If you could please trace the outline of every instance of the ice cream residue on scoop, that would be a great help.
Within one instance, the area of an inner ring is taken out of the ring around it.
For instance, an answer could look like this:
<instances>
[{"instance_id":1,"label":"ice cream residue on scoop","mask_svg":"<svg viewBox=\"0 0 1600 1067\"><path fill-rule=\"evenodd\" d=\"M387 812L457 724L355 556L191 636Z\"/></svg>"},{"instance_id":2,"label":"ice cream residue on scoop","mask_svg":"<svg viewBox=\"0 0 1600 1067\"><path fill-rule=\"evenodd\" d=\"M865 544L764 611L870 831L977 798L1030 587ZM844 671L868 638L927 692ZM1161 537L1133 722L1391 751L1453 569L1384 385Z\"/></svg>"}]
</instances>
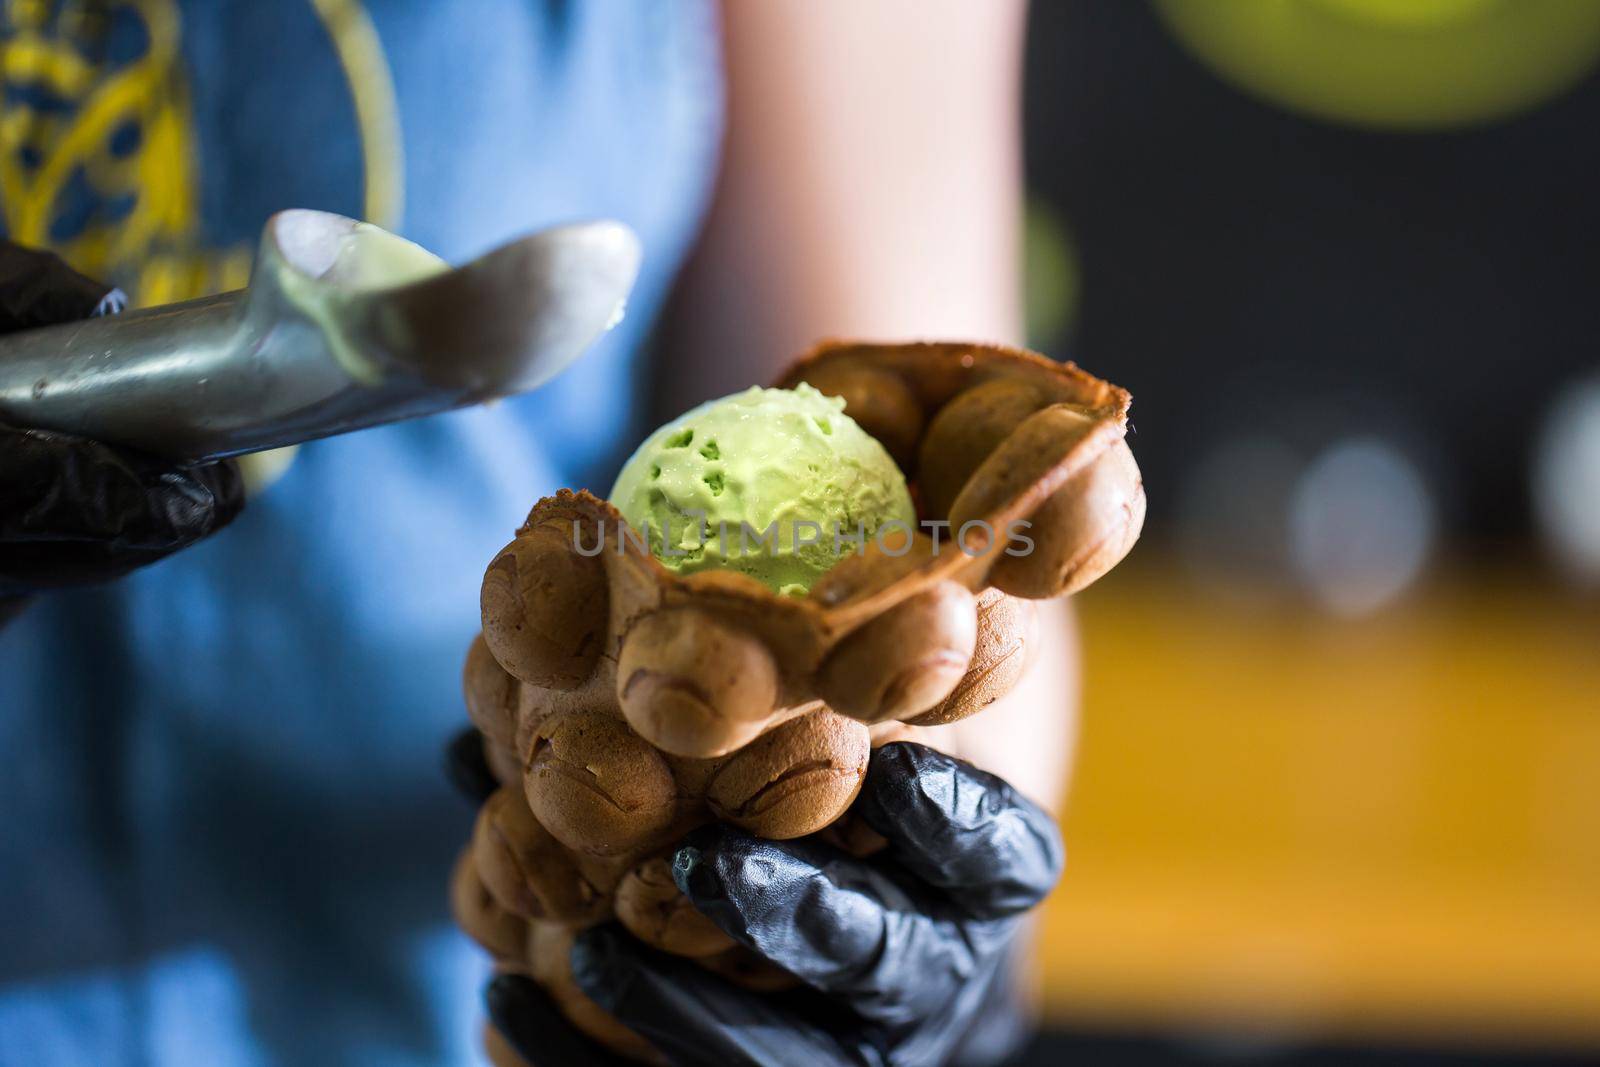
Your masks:
<instances>
[{"instance_id":1,"label":"ice cream residue on scoop","mask_svg":"<svg viewBox=\"0 0 1600 1067\"><path fill-rule=\"evenodd\" d=\"M400 286L445 272L450 268L447 262L427 249L369 223L357 223L350 232L340 238L335 261L321 280L337 284L349 291L366 291Z\"/></svg>"},{"instance_id":2,"label":"ice cream residue on scoop","mask_svg":"<svg viewBox=\"0 0 1600 1067\"><path fill-rule=\"evenodd\" d=\"M412 283L447 272L450 268L446 261L425 248L371 224L358 222L338 238L333 261L320 275L312 276L293 264L284 263L279 271L278 288L306 319L319 328L333 357L352 378L368 386L382 383L385 370L349 340L343 328L349 305L367 294Z\"/></svg>"}]
</instances>

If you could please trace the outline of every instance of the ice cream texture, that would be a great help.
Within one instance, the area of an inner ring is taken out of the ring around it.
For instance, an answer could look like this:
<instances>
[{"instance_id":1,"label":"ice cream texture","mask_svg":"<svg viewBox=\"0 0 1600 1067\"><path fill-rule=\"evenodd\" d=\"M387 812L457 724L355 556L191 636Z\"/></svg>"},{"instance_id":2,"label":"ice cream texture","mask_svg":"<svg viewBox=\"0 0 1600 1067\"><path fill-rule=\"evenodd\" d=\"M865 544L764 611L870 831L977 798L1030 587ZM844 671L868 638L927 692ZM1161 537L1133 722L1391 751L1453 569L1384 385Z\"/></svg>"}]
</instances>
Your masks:
<instances>
[{"instance_id":1,"label":"ice cream texture","mask_svg":"<svg viewBox=\"0 0 1600 1067\"><path fill-rule=\"evenodd\" d=\"M843 412L844 401L802 384L793 389L752 388L693 409L654 432L624 465L609 499L667 568L685 574L716 568L743 572L784 595L801 595L838 560L856 551L892 520L915 527L915 510L902 474L883 446Z\"/></svg>"},{"instance_id":2,"label":"ice cream texture","mask_svg":"<svg viewBox=\"0 0 1600 1067\"><path fill-rule=\"evenodd\" d=\"M383 370L349 342L340 326L350 302L374 291L406 285L449 271L448 262L424 248L372 224L359 222L339 238L333 260L321 274L313 277L285 264L278 277L278 287L293 304L320 329L333 356L353 379L371 386L383 381Z\"/></svg>"}]
</instances>

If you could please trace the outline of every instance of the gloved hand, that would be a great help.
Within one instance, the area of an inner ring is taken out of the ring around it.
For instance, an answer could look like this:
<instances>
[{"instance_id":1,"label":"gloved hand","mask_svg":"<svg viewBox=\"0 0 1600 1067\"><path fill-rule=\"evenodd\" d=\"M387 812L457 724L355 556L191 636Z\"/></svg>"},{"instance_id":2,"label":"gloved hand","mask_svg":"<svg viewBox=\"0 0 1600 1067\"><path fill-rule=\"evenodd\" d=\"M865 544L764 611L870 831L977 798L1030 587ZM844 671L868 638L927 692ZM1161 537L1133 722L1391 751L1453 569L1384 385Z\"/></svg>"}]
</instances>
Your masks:
<instances>
[{"instance_id":1,"label":"gloved hand","mask_svg":"<svg viewBox=\"0 0 1600 1067\"><path fill-rule=\"evenodd\" d=\"M475 727L469 726L458 732L447 745L444 754L444 769L447 778L455 790L476 809L482 806L499 786L487 761L482 733Z\"/></svg>"},{"instance_id":2,"label":"gloved hand","mask_svg":"<svg viewBox=\"0 0 1600 1067\"><path fill-rule=\"evenodd\" d=\"M237 466L230 461L187 467L76 436L0 423L0 622L17 607L20 598L45 589L112 579L192 544L227 525L243 506L244 493ZM121 292L81 276L52 254L0 241L0 333L119 312L124 302Z\"/></svg>"},{"instance_id":3,"label":"gloved hand","mask_svg":"<svg viewBox=\"0 0 1600 1067\"><path fill-rule=\"evenodd\" d=\"M613 924L581 934L572 952L574 976L587 994L677 1064L756 1065L918 1065L995 1063L1016 1049L1027 1029L1013 980L1011 950L1023 913L1038 903L1059 878L1063 852L1053 819L998 778L923 746L902 741L875 750L856 811L890 843L884 852L861 861L817 841L772 842L725 825L711 825L693 833L673 857L675 879L694 904L734 938L801 979L803 988L784 994L748 993L693 964L644 947ZM493 981L486 995L491 1018L512 1047L537 1067L620 1063L573 1031L538 987L525 977L503 976Z\"/></svg>"}]
</instances>

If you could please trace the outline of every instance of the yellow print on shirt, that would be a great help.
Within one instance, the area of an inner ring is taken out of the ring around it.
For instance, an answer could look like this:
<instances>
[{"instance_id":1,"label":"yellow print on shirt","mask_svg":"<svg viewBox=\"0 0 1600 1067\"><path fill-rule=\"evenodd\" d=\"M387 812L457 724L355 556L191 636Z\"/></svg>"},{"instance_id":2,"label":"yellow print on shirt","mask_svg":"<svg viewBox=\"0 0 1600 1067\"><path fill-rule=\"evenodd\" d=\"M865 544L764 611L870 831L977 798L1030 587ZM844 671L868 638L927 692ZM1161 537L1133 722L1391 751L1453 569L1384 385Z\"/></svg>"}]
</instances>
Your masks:
<instances>
[{"instance_id":1,"label":"yellow print on shirt","mask_svg":"<svg viewBox=\"0 0 1600 1067\"><path fill-rule=\"evenodd\" d=\"M0 198L8 234L19 243L55 249L82 272L122 284L137 305L148 306L239 287L248 281L254 241L219 248L209 245L198 215L201 176L187 78L180 50L182 23L177 0L3 0L0 43ZM397 227L403 195L399 127L391 77L381 45L360 0L309 0L343 69L360 128L365 169L365 216L381 225Z\"/></svg>"},{"instance_id":2,"label":"yellow print on shirt","mask_svg":"<svg viewBox=\"0 0 1600 1067\"><path fill-rule=\"evenodd\" d=\"M0 191L9 235L19 243L56 249L80 271L120 282L139 303L159 303L241 285L248 278L250 248L211 250L197 247L198 176L187 82L178 53L180 15L174 0L122 0L110 3L81 0L5 0L4 96L0 103Z\"/></svg>"}]
</instances>

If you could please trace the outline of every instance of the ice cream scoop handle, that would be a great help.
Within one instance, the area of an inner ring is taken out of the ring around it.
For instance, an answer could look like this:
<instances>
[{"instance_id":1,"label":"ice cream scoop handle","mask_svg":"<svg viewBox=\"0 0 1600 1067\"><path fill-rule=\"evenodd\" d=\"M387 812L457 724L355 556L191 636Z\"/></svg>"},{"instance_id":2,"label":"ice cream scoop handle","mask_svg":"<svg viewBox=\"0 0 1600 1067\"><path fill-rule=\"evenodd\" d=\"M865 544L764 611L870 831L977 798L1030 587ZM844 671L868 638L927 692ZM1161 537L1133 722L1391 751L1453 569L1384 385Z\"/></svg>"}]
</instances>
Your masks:
<instances>
[{"instance_id":1,"label":"ice cream scoop handle","mask_svg":"<svg viewBox=\"0 0 1600 1067\"><path fill-rule=\"evenodd\" d=\"M176 305L31 330L0 337L0 419L18 425L73 432L109 442L163 452L168 434L182 434L193 417L190 406L226 389L222 366L233 346L242 291Z\"/></svg>"},{"instance_id":2,"label":"ice cream scoop handle","mask_svg":"<svg viewBox=\"0 0 1600 1067\"><path fill-rule=\"evenodd\" d=\"M178 304L0 336L0 421L73 433L182 460L197 460L266 449L455 406L462 397L427 390L414 381L359 382L334 356L322 331L313 323L290 316L253 314L243 290Z\"/></svg>"}]
</instances>

